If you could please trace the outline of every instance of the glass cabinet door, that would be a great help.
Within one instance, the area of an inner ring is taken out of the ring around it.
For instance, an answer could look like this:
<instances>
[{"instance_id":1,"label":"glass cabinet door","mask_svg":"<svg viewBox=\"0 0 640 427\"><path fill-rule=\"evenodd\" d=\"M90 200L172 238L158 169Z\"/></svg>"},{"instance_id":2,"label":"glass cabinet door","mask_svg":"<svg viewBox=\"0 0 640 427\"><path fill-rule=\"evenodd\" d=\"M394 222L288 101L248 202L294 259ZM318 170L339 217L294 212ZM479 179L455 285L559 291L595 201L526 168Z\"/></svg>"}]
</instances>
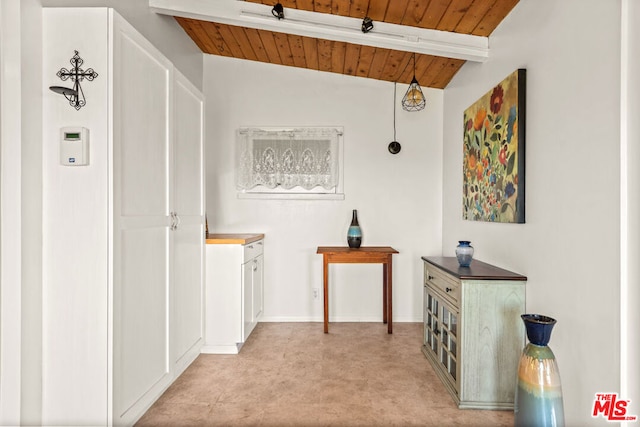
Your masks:
<instances>
[{"instance_id":1,"label":"glass cabinet door","mask_svg":"<svg viewBox=\"0 0 640 427\"><path fill-rule=\"evenodd\" d=\"M438 336L440 328L439 321L440 312L439 309L440 305L438 299L434 297L432 293L428 291L428 289L425 285L424 290L424 311L423 315L424 319L424 346L436 355L438 354L439 346L439 341Z\"/></svg>"},{"instance_id":2,"label":"glass cabinet door","mask_svg":"<svg viewBox=\"0 0 640 427\"><path fill-rule=\"evenodd\" d=\"M441 366L441 371L446 374L451 384L458 390L457 382L458 376L458 365L457 361L459 348L458 343L458 335L459 331L458 322L459 313L446 303L444 303L441 297L427 286L424 286L424 311L423 315L424 325L424 346L425 350L431 353L434 358Z\"/></svg>"},{"instance_id":3,"label":"glass cabinet door","mask_svg":"<svg viewBox=\"0 0 640 427\"><path fill-rule=\"evenodd\" d=\"M443 365L445 369L455 382L457 379L457 357L458 347L457 342L458 334L458 314L449 307L443 304L440 304L441 313L441 325L440 342L441 346L440 351L440 361Z\"/></svg>"}]
</instances>

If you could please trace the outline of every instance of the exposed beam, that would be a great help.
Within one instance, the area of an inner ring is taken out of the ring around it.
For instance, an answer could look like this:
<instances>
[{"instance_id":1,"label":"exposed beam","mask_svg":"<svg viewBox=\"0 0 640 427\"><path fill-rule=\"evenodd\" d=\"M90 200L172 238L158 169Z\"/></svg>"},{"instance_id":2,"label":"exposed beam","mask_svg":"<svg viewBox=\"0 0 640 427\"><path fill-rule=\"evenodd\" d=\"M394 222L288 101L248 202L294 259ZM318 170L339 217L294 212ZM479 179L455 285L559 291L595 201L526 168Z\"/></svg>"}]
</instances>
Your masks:
<instances>
[{"instance_id":1,"label":"exposed beam","mask_svg":"<svg viewBox=\"0 0 640 427\"><path fill-rule=\"evenodd\" d=\"M356 18L292 9L285 9L285 19L279 20L270 13L273 6L235 0L149 0L149 7L157 13L225 24L350 43L452 58L476 62L485 62L489 57L488 38L484 37L378 22L374 22L374 29L365 34L360 30L362 21Z\"/></svg>"}]
</instances>

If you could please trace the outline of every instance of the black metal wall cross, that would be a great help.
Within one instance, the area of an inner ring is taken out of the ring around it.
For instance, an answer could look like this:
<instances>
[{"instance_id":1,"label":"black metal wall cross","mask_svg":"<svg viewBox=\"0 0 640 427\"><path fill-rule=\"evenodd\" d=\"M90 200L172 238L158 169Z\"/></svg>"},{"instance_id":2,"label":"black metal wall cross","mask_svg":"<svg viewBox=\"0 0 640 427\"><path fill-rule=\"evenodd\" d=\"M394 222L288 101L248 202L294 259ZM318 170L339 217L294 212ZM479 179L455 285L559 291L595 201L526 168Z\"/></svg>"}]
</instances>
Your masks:
<instances>
[{"instance_id":1,"label":"black metal wall cross","mask_svg":"<svg viewBox=\"0 0 640 427\"><path fill-rule=\"evenodd\" d=\"M72 69L61 68L56 75L63 81L70 79L73 83L73 88L71 89L57 86L50 87L50 89L57 93L63 94L68 101L69 99L69 104L77 110L86 105L86 101L80 82L85 79L92 81L99 76L91 67L85 71L81 67L84 61L79 55L78 50L74 50L75 53L69 62L73 65Z\"/></svg>"}]
</instances>

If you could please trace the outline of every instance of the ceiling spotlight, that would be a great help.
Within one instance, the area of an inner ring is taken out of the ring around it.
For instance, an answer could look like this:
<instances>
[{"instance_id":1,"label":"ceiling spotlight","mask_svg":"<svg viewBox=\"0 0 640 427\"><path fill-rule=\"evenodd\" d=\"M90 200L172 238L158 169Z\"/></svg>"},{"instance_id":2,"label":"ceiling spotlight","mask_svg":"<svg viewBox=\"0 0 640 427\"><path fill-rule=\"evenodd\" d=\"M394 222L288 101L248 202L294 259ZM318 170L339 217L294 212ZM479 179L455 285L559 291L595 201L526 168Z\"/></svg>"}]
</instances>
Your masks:
<instances>
[{"instance_id":1,"label":"ceiling spotlight","mask_svg":"<svg viewBox=\"0 0 640 427\"><path fill-rule=\"evenodd\" d=\"M373 23L372 19L368 17L365 17L362 23L362 31L363 33L367 33L372 30L374 26Z\"/></svg>"},{"instance_id":2,"label":"ceiling spotlight","mask_svg":"<svg viewBox=\"0 0 640 427\"><path fill-rule=\"evenodd\" d=\"M280 21L280 19L284 19L284 11L283 7L281 3L278 3L273 7L272 12L273 16L277 17Z\"/></svg>"}]
</instances>

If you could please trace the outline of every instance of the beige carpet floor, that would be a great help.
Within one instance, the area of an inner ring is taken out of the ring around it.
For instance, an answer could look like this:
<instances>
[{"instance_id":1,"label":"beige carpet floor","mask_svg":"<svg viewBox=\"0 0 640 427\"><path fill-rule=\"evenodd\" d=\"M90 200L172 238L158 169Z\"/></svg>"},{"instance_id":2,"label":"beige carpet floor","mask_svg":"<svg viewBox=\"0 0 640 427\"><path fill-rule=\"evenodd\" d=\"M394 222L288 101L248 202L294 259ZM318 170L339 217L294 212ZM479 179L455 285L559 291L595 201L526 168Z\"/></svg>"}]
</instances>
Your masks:
<instances>
[{"instance_id":1,"label":"beige carpet floor","mask_svg":"<svg viewBox=\"0 0 640 427\"><path fill-rule=\"evenodd\" d=\"M330 323L329 334L323 334L322 323L259 323L238 355L200 355L138 422L138 426L423 426L513 426L513 413L509 411L459 410L420 350L422 341L422 325L418 323L394 323L394 333L390 336L382 323Z\"/></svg>"}]
</instances>

